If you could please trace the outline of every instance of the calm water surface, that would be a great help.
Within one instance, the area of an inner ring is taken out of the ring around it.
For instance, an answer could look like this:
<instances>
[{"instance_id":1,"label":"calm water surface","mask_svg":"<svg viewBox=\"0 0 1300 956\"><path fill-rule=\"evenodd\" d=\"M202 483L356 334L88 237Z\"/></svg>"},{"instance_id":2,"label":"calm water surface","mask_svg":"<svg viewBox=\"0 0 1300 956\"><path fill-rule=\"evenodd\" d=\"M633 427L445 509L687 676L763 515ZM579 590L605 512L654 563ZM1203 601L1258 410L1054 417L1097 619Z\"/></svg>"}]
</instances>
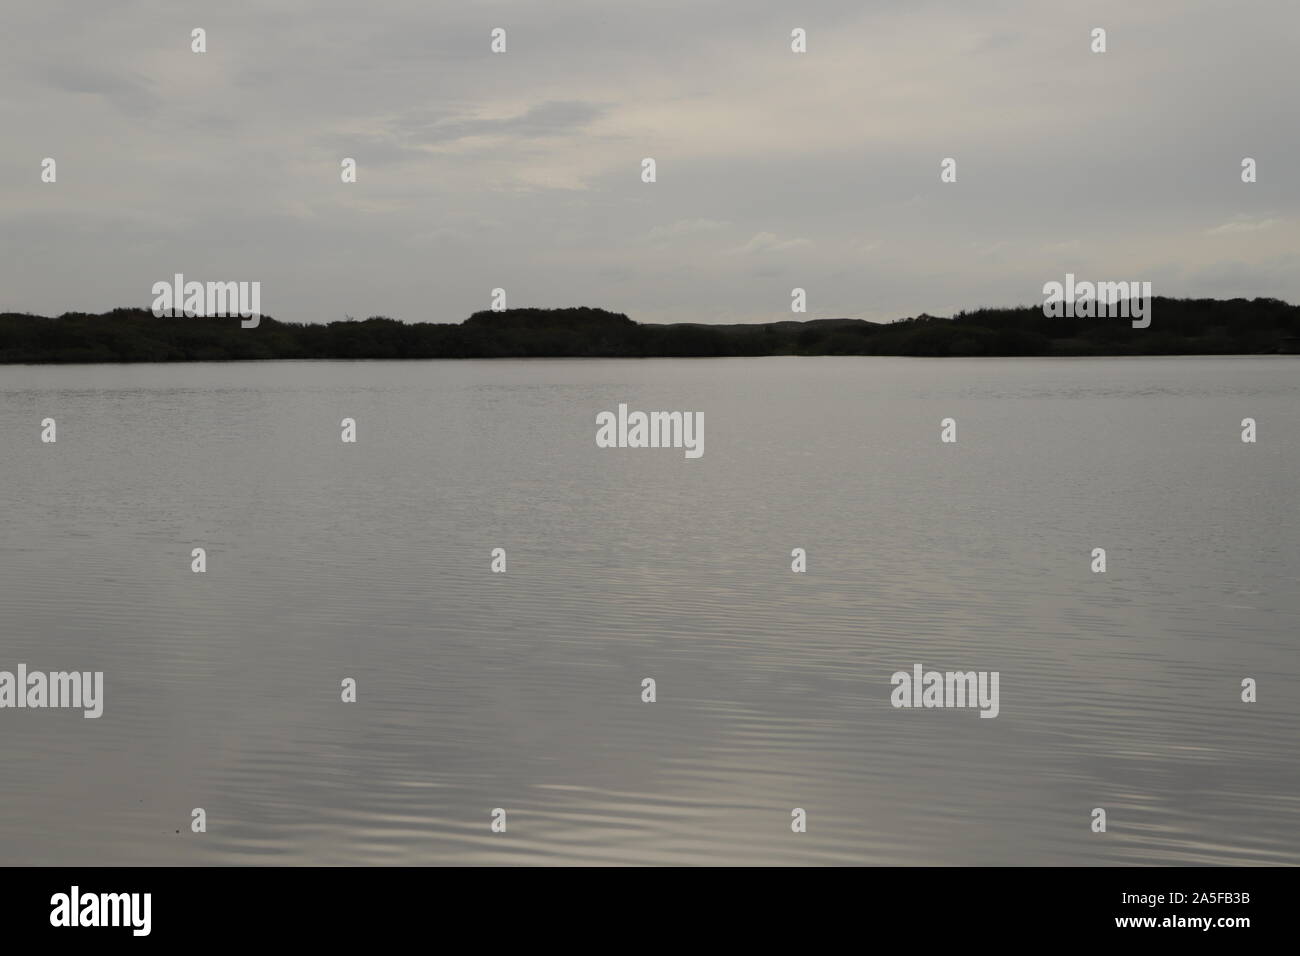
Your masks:
<instances>
[{"instance_id":1,"label":"calm water surface","mask_svg":"<svg viewBox=\"0 0 1300 956\"><path fill-rule=\"evenodd\" d=\"M782 359L211 364L0 368L0 669L104 670L107 703L99 721L65 710L0 710L0 861L11 864L842 863L901 864L1300 864L1300 414L1300 359L1278 357L1043 360ZM1001 714L891 708L889 675L917 663L940 670L999 670ZM638 409L704 411L705 455L595 447L595 415L622 402ZM939 443L940 418L958 419L958 444ZM1109 833L1090 833L1091 808L1108 809ZM1259 703L1240 703L1240 680L1258 679ZM508 573L489 573L491 548L508 550ZM1089 572L1091 548L1107 548L1109 572ZM791 807L808 810L808 833L790 833ZM57 445L38 441L42 418L58 420ZM808 574L790 573L793 547L808 549ZM340 442L341 418L358 420L358 444ZM1242 418L1258 419L1258 444L1240 442ZM208 549L208 573L191 573L190 550ZM492 808L507 808L508 833L489 831ZM340 680L357 679L359 702L340 702ZM192 807L207 810L208 833L190 833ZM656 678L658 702L641 703L640 681Z\"/></svg>"}]
</instances>

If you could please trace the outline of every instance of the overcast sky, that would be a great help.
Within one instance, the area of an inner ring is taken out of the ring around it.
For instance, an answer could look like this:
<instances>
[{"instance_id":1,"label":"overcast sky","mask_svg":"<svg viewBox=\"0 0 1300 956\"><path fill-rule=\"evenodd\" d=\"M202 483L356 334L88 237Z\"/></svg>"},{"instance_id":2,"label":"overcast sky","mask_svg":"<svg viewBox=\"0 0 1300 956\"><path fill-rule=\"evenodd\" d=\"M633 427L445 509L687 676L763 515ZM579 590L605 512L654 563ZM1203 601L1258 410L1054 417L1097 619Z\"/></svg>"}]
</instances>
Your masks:
<instances>
[{"instance_id":1,"label":"overcast sky","mask_svg":"<svg viewBox=\"0 0 1300 956\"><path fill-rule=\"evenodd\" d=\"M816 0L528 0L524 1L336 0L48 0L0 7L0 309L49 313L150 305L152 284L182 271L189 280L260 280L263 312L287 321L322 321L382 314L408 321L461 321L504 286L510 306L602 305L642 321L749 322L791 318L791 287L807 289L809 317L853 316L878 320L988 305L1040 303L1048 279L1151 280L1156 295L1300 297L1300 4L1293 0ZM1109 52L1090 53L1090 30L1106 27ZM341 158L358 160L358 183L340 182ZM492 28L507 30L508 53L489 52ZM1240 182L1244 156L1258 160L1258 183ZM807 29L808 53L790 52L792 28ZM208 53L190 52L192 28L206 28ZM940 183L940 161L957 159L957 183ZM56 158L58 183L40 182L41 160ZM656 158L658 182L641 183L641 159Z\"/></svg>"}]
</instances>

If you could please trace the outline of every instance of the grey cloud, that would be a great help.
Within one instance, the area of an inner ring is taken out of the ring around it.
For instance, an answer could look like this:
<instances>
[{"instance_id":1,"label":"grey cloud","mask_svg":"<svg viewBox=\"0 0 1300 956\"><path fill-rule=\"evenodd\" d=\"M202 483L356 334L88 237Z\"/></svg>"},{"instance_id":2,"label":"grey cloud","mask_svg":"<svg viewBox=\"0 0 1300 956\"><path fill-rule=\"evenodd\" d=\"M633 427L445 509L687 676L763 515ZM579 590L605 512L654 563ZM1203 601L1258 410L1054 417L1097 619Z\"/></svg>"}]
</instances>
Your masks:
<instances>
[{"instance_id":1,"label":"grey cloud","mask_svg":"<svg viewBox=\"0 0 1300 956\"><path fill-rule=\"evenodd\" d=\"M103 97L124 113L133 116L145 115L157 109L161 100L151 81L133 72L60 59L57 63L44 64L41 69L42 78L49 87L64 92Z\"/></svg>"},{"instance_id":2,"label":"grey cloud","mask_svg":"<svg viewBox=\"0 0 1300 956\"><path fill-rule=\"evenodd\" d=\"M640 320L751 321L787 313L791 284L808 288L810 306L879 320L981 304L1034 302L1044 281L1065 273L1160 279L1160 294L1269 294L1300 301L1300 180L1289 173L1300 147L1291 41L1300 26L1295 0L1257 0L1247 11L1213 0L1149 0L1138 15L1130 0L1093 0L1088 15L1037 0L831 0L793 8L786 0L663 0L641 4L588 0L501 0L485 5L386 0L382 8L336 0L286 0L253 6L137 0L115 4L13 4L0 37L6 144L0 163L0 203L23 228L0 265L6 305L38 312L115 305L149 278L205 268L261 280L279 318L310 322L348 313L455 321L486 305L487 289L509 287L512 304L587 304L614 307ZM1090 55L1087 30L1106 24L1112 53ZM487 45L492 26L509 29L509 53L493 56ZM189 54L190 26L209 28L209 54ZM40 184L38 162L57 156L59 183ZM1240 183L1241 156L1259 160L1259 183ZM939 183L939 159L958 159L958 183ZM790 53L789 30L808 29L809 53ZM339 160L357 158L358 183L340 183ZM658 182L640 182L641 157L657 158Z\"/></svg>"}]
</instances>

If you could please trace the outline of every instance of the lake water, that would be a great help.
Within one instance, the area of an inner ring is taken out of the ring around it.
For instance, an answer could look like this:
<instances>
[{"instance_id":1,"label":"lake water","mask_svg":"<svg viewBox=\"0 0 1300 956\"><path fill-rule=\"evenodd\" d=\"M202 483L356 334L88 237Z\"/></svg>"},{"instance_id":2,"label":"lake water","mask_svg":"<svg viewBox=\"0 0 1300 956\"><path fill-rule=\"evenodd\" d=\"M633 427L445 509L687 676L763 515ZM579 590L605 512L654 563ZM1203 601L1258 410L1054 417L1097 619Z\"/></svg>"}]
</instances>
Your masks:
<instances>
[{"instance_id":1,"label":"lake water","mask_svg":"<svg viewBox=\"0 0 1300 956\"><path fill-rule=\"evenodd\" d=\"M0 861L10 864L701 864L1300 864L1300 358L961 359L825 358L709 360L369 362L0 367L0 669L104 671L104 716L90 721L74 710L0 709ZM596 448L595 415L623 401L633 409L703 411L705 451ZM890 674L924 668L1000 672L1000 711L892 708ZM957 443L939 442L943 417L957 419ZM342 418L357 419L358 443L340 441ZM43 418L57 419L57 444L39 441ZM1258 443L1240 441L1244 417L1258 420ZM192 548L207 548L207 573L191 572ZM791 573L793 548L807 549L808 573ZM489 571L494 547L507 549L507 573ZM807 810L807 833L791 832L791 809ZM1107 573L1090 571L1094 547L1107 549ZM343 678L357 680L357 703L340 701ZM1258 702L1241 702L1244 677L1258 681ZM1107 833L1090 831L1094 807L1107 810ZM207 833L190 832L194 807L206 810ZM492 809L507 810L507 832L491 832ZM641 702L642 678L656 679L657 701Z\"/></svg>"}]
</instances>

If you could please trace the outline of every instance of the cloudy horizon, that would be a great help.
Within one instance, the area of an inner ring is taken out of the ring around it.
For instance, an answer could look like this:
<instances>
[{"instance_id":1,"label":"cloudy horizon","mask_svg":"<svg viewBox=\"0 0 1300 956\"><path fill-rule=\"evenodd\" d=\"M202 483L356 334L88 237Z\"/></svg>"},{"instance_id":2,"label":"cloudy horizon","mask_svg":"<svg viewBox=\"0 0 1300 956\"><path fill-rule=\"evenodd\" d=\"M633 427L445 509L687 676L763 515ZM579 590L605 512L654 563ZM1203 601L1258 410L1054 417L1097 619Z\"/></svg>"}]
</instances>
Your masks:
<instances>
[{"instance_id":1,"label":"cloudy horizon","mask_svg":"<svg viewBox=\"0 0 1300 956\"><path fill-rule=\"evenodd\" d=\"M1042 284L1071 272L1088 279L1151 281L1155 296L1274 297L1300 303L1300 195L1288 170L1300 146L1294 115L1293 44L1300 8L1284 2L1037 3L1033 2L724 2L703 6L670 0L640 10L581 0L550 3L268 2L248 11L203 3L118 0L89 7L64 2L4 11L2 180L5 280L0 310L51 314L150 305L152 284L180 272L193 279L261 281L265 314L300 323L384 314L406 321L456 322L490 305L492 288L506 288L510 307L602 306L644 322L752 322L846 316L873 320L1040 302ZM791 288L807 289L807 315L790 315ZM1108 52L1089 52L1091 28L1107 29ZM357 159L357 183L339 181L342 158ZM1242 157L1258 161L1258 183L1241 182ZM808 53L791 53L790 30L806 29ZM507 30L507 53L490 53L489 32ZM957 159L957 183L939 182L944 157ZM207 30L207 53L190 52L190 30ZM42 158L57 159L57 183L40 181ZM656 158L657 182L641 182L641 158Z\"/></svg>"}]
</instances>

